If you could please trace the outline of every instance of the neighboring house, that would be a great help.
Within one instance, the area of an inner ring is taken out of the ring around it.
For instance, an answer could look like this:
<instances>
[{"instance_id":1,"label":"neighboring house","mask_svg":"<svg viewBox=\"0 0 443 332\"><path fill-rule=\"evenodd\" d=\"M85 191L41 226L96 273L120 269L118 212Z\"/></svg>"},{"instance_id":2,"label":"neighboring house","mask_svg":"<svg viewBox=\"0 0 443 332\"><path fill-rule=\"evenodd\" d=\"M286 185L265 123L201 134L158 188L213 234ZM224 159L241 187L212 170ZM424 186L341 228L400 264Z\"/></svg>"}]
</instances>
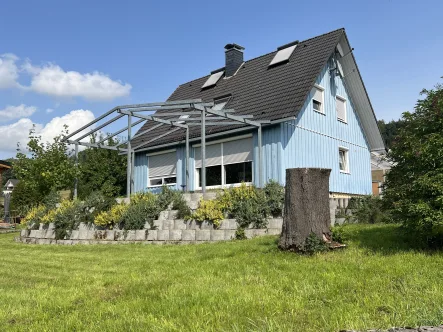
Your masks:
<instances>
[{"instance_id":1,"label":"neighboring house","mask_svg":"<svg viewBox=\"0 0 443 332\"><path fill-rule=\"evenodd\" d=\"M9 179L6 183L4 187L4 189L3 193L10 193L14 190L15 186L19 183L19 180L15 179Z\"/></svg>"},{"instance_id":2,"label":"neighboring house","mask_svg":"<svg viewBox=\"0 0 443 332\"><path fill-rule=\"evenodd\" d=\"M270 120L270 124L263 126L262 139L262 184L274 179L284 185L286 168L307 167L328 168L332 170L330 177L330 193L339 196L372 194L370 152L385 150L375 116L344 29L340 29L314 38L281 46L275 51L247 61L243 60L243 47L235 44L225 45L225 66L209 75L180 85L167 101L197 99L215 103L214 109L234 109L236 114L253 116L253 120ZM257 129L246 125L208 127L206 131L206 175L207 188L236 185L242 182L258 185L258 154ZM155 142L147 144L135 153L134 182L135 191L156 191L163 183L181 189L185 184L185 129L165 134L170 128L162 126L132 140L134 146L160 136ZM190 191L197 191L201 189L199 177L201 171L200 148L200 127L192 127L190 137ZM148 120L139 131L143 131L158 125Z\"/></svg>"},{"instance_id":3,"label":"neighboring house","mask_svg":"<svg viewBox=\"0 0 443 332\"><path fill-rule=\"evenodd\" d=\"M6 161L0 160L0 186L2 183L2 174L7 170L11 168L11 164L10 163Z\"/></svg>"},{"instance_id":4,"label":"neighboring house","mask_svg":"<svg viewBox=\"0 0 443 332\"><path fill-rule=\"evenodd\" d=\"M371 162L372 184L372 194L375 196L380 196L382 193L386 175L393 165L393 163L386 159L385 155L377 152L371 152Z\"/></svg>"}]
</instances>

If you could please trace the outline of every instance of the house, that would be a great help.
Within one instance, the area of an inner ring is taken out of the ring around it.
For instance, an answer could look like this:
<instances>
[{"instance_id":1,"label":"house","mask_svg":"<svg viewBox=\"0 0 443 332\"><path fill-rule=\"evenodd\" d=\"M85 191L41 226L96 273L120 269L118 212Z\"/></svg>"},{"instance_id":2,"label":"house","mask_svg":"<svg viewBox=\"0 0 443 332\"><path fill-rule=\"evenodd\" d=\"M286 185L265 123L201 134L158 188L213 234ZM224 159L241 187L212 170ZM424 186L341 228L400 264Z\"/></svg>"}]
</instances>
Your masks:
<instances>
[{"instance_id":1,"label":"house","mask_svg":"<svg viewBox=\"0 0 443 332\"><path fill-rule=\"evenodd\" d=\"M383 187L385 182L386 175L389 171L393 165L393 163L385 158L386 155L375 152L371 152L371 163L372 185L372 192L373 196L381 196L383 191Z\"/></svg>"},{"instance_id":2,"label":"house","mask_svg":"<svg viewBox=\"0 0 443 332\"><path fill-rule=\"evenodd\" d=\"M15 186L19 183L19 180L15 179L9 179L6 183L4 187L4 191L3 191L6 195L6 193L10 193L14 190Z\"/></svg>"},{"instance_id":3,"label":"house","mask_svg":"<svg viewBox=\"0 0 443 332\"><path fill-rule=\"evenodd\" d=\"M343 196L372 194L370 151L381 151L385 149L377 124L375 115L344 29L339 29L310 39L281 46L272 52L249 60L244 60L244 48L236 44L225 45L225 66L205 76L183 84L173 92L168 101L200 99L206 102L214 102L213 110L231 109L238 115L253 116L253 120L269 120L262 130L261 152L259 146L257 128L244 124L233 124L229 126L211 126L206 129L206 188L238 185L243 182L259 185L273 179L285 185L285 169L303 167L331 168L330 192L337 197ZM134 152L134 191L155 191L165 184L180 190L185 187L185 130L159 126L155 122L147 121L137 133L151 130L145 135L137 135L131 141L132 146L144 146ZM189 191L197 191L201 189L200 127L191 127L190 134ZM258 159L263 162L259 168ZM158 139L151 143L153 136Z\"/></svg>"},{"instance_id":4,"label":"house","mask_svg":"<svg viewBox=\"0 0 443 332\"><path fill-rule=\"evenodd\" d=\"M0 160L0 184L2 184L2 174L7 170L11 168L11 164L10 163L6 161Z\"/></svg>"}]
</instances>

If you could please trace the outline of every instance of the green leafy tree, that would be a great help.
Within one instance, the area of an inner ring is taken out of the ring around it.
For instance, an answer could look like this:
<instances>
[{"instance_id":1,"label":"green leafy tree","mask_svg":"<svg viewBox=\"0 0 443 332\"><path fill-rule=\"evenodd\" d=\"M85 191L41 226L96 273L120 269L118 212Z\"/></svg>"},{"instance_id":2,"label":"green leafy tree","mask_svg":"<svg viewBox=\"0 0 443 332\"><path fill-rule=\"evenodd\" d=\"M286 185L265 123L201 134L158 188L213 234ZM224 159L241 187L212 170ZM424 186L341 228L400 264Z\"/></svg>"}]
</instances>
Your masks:
<instances>
[{"instance_id":1,"label":"green leafy tree","mask_svg":"<svg viewBox=\"0 0 443 332\"><path fill-rule=\"evenodd\" d=\"M418 101L413 113L405 112L402 119L404 123L400 130L388 156L395 164L387 176L386 188L384 192L384 199L395 221L401 222L410 230L419 235L429 243L438 244L443 244L443 89L441 85L437 85L434 90L423 90L424 99Z\"/></svg>"},{"instance_id":2,"label":"green leafy tree","mask_svg":"<svg viewBox=\"0 0 443 332\"><path fill-rule=\"evenodd\" d=\"M59 136L55 137L52 142L43 142L40 136L35 135L35 129L30 130L29 141L26 148L27 151L22 151L19 145L16 158L13 163L14 174L21 182L22 191L28 191L32 193L32 201L28 204L35 205L41 202L43 198L48 195L51 191L57 191L72 188L74 180L77 174L73 159L66 143L62 142L62 138L69 133L65 125L64 128Z\"/></svg>"},{"instance_id":3,"label":"green leafy tree","mask_svg":"<svg viewBox=\"0 0 443 332\"><path fill-rule=\"evenodd\" d=\"M92 192L99 191L108 197L123 195L126 189L126 170L127 160L125 155L119 155L119 151L106 149L88 148L79 153L79 168L80 173L78 186L79 194L79 198L83 199L91 194ZM116 139L111 138L105 143L110 146L115 146L120 142ZM94 143L101 140L101 137L93 136L90 143Z\"/></svg>"},{"instance_id":4,"label":"green leafy tree","mask_svg":"<svg viewBox=\"0 0 443 332\"><path fill-rule=\"evenodd\" d=\"M399 131L404 125L404 120L399 119L401 120L393 120L389 122L385 122L384 120L379 120L378 123L379 129L386 147L386 148L390 149L395 140L397 135Z\"/></svg>"}]
</instances>

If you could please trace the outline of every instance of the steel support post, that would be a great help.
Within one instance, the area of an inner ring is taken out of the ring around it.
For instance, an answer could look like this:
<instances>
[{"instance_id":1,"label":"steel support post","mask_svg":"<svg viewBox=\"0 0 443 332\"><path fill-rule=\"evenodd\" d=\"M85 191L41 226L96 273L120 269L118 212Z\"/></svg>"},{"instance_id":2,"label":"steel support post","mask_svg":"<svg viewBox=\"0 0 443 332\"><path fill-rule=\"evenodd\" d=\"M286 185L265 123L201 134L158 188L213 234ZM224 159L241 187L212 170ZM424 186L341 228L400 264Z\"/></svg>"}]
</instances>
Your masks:
<instances>
[{"instance_id":1,"label":"steel support post","mask_svg":"<svg viewBox=\"0 0 443 332\"><path fill-rule=\"evenodd\" d=\"M187 128L186 131L186 140L185 145L186 153L185 172L185 180L186 190L188 193L190 189L189 187L190 183L189 182L189 172L190 168L189 151L189 128Z\"/></svg>"},{"instance_id":2,"label":"steel support post","mask_svg":"<svg viewBox=\"0 0 443 332\"><path fill-rule=\"evenodd\" d=\"M206 114L205 116L206 111L206 107L203 107L203 109L201 113L201 170L200 174L201 180L202 193L204 194L206 191L206 153L205 134L206 128L205 124L205 120Z\"/></svg>"},{"instance_id":3,"label":"steel support post","mask_svg":"<svg viewBox=\"0 0 443 332\"><path fill-rule=\"evenodd\" d=\"M74 181L74 189L73 198L76 199L77 199L78 195L78 144L75 144L75 161L76 175Z\"/></svg>"},{"instance_id":4,"label":"steel support post","mask_svg":"<svg viewBox=\"0 0 443 332\"><path fill-rule=\"evenodd\" d=\"M262 165L262 128L261 124L258 128L258 187L261 188L263 187L263 177L262 170L263 166Z\"/></svg>"},{"instance_id":5,"label":"steel support post","mask_svg":"<svg viewBox=\"0 0 443 332\"><path fill-rule=\"evenodd\" d=\"M130 199L131 191L131 128L132 118L131 114L128 114L128 124L127 143L127 198Z\"/></svg>"}]
</instances>

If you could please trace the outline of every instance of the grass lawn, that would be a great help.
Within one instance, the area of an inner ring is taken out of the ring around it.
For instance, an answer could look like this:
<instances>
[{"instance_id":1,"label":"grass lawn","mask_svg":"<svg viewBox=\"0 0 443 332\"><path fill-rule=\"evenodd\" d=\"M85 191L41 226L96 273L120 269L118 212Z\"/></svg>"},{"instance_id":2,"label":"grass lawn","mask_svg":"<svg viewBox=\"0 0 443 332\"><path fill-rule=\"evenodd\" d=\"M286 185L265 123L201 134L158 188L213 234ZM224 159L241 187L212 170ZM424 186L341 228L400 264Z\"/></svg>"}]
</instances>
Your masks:
<instances>
[{"instance_id":1,"label":"grass lawn","mask_svg":"<svg viewBox=\"0 0 443 332\"><path fill-rule=\"evenodd\" d=\"M386 328L394 326L440 324L443 320L443 253L431 253L410 249L398 226L390 225L350 225L344 228L349 238L347 249L309 257L280 252L276 246L276 237L265 237L247 241L181 246L174 245L164 246L129 245L58 246L26 245L12 242L15 234L0 234L0 330L38 330L59 331L63 330L114 331L132 330L185 331L337 331L341 329Z\"/></svg>"}]
</instances>

